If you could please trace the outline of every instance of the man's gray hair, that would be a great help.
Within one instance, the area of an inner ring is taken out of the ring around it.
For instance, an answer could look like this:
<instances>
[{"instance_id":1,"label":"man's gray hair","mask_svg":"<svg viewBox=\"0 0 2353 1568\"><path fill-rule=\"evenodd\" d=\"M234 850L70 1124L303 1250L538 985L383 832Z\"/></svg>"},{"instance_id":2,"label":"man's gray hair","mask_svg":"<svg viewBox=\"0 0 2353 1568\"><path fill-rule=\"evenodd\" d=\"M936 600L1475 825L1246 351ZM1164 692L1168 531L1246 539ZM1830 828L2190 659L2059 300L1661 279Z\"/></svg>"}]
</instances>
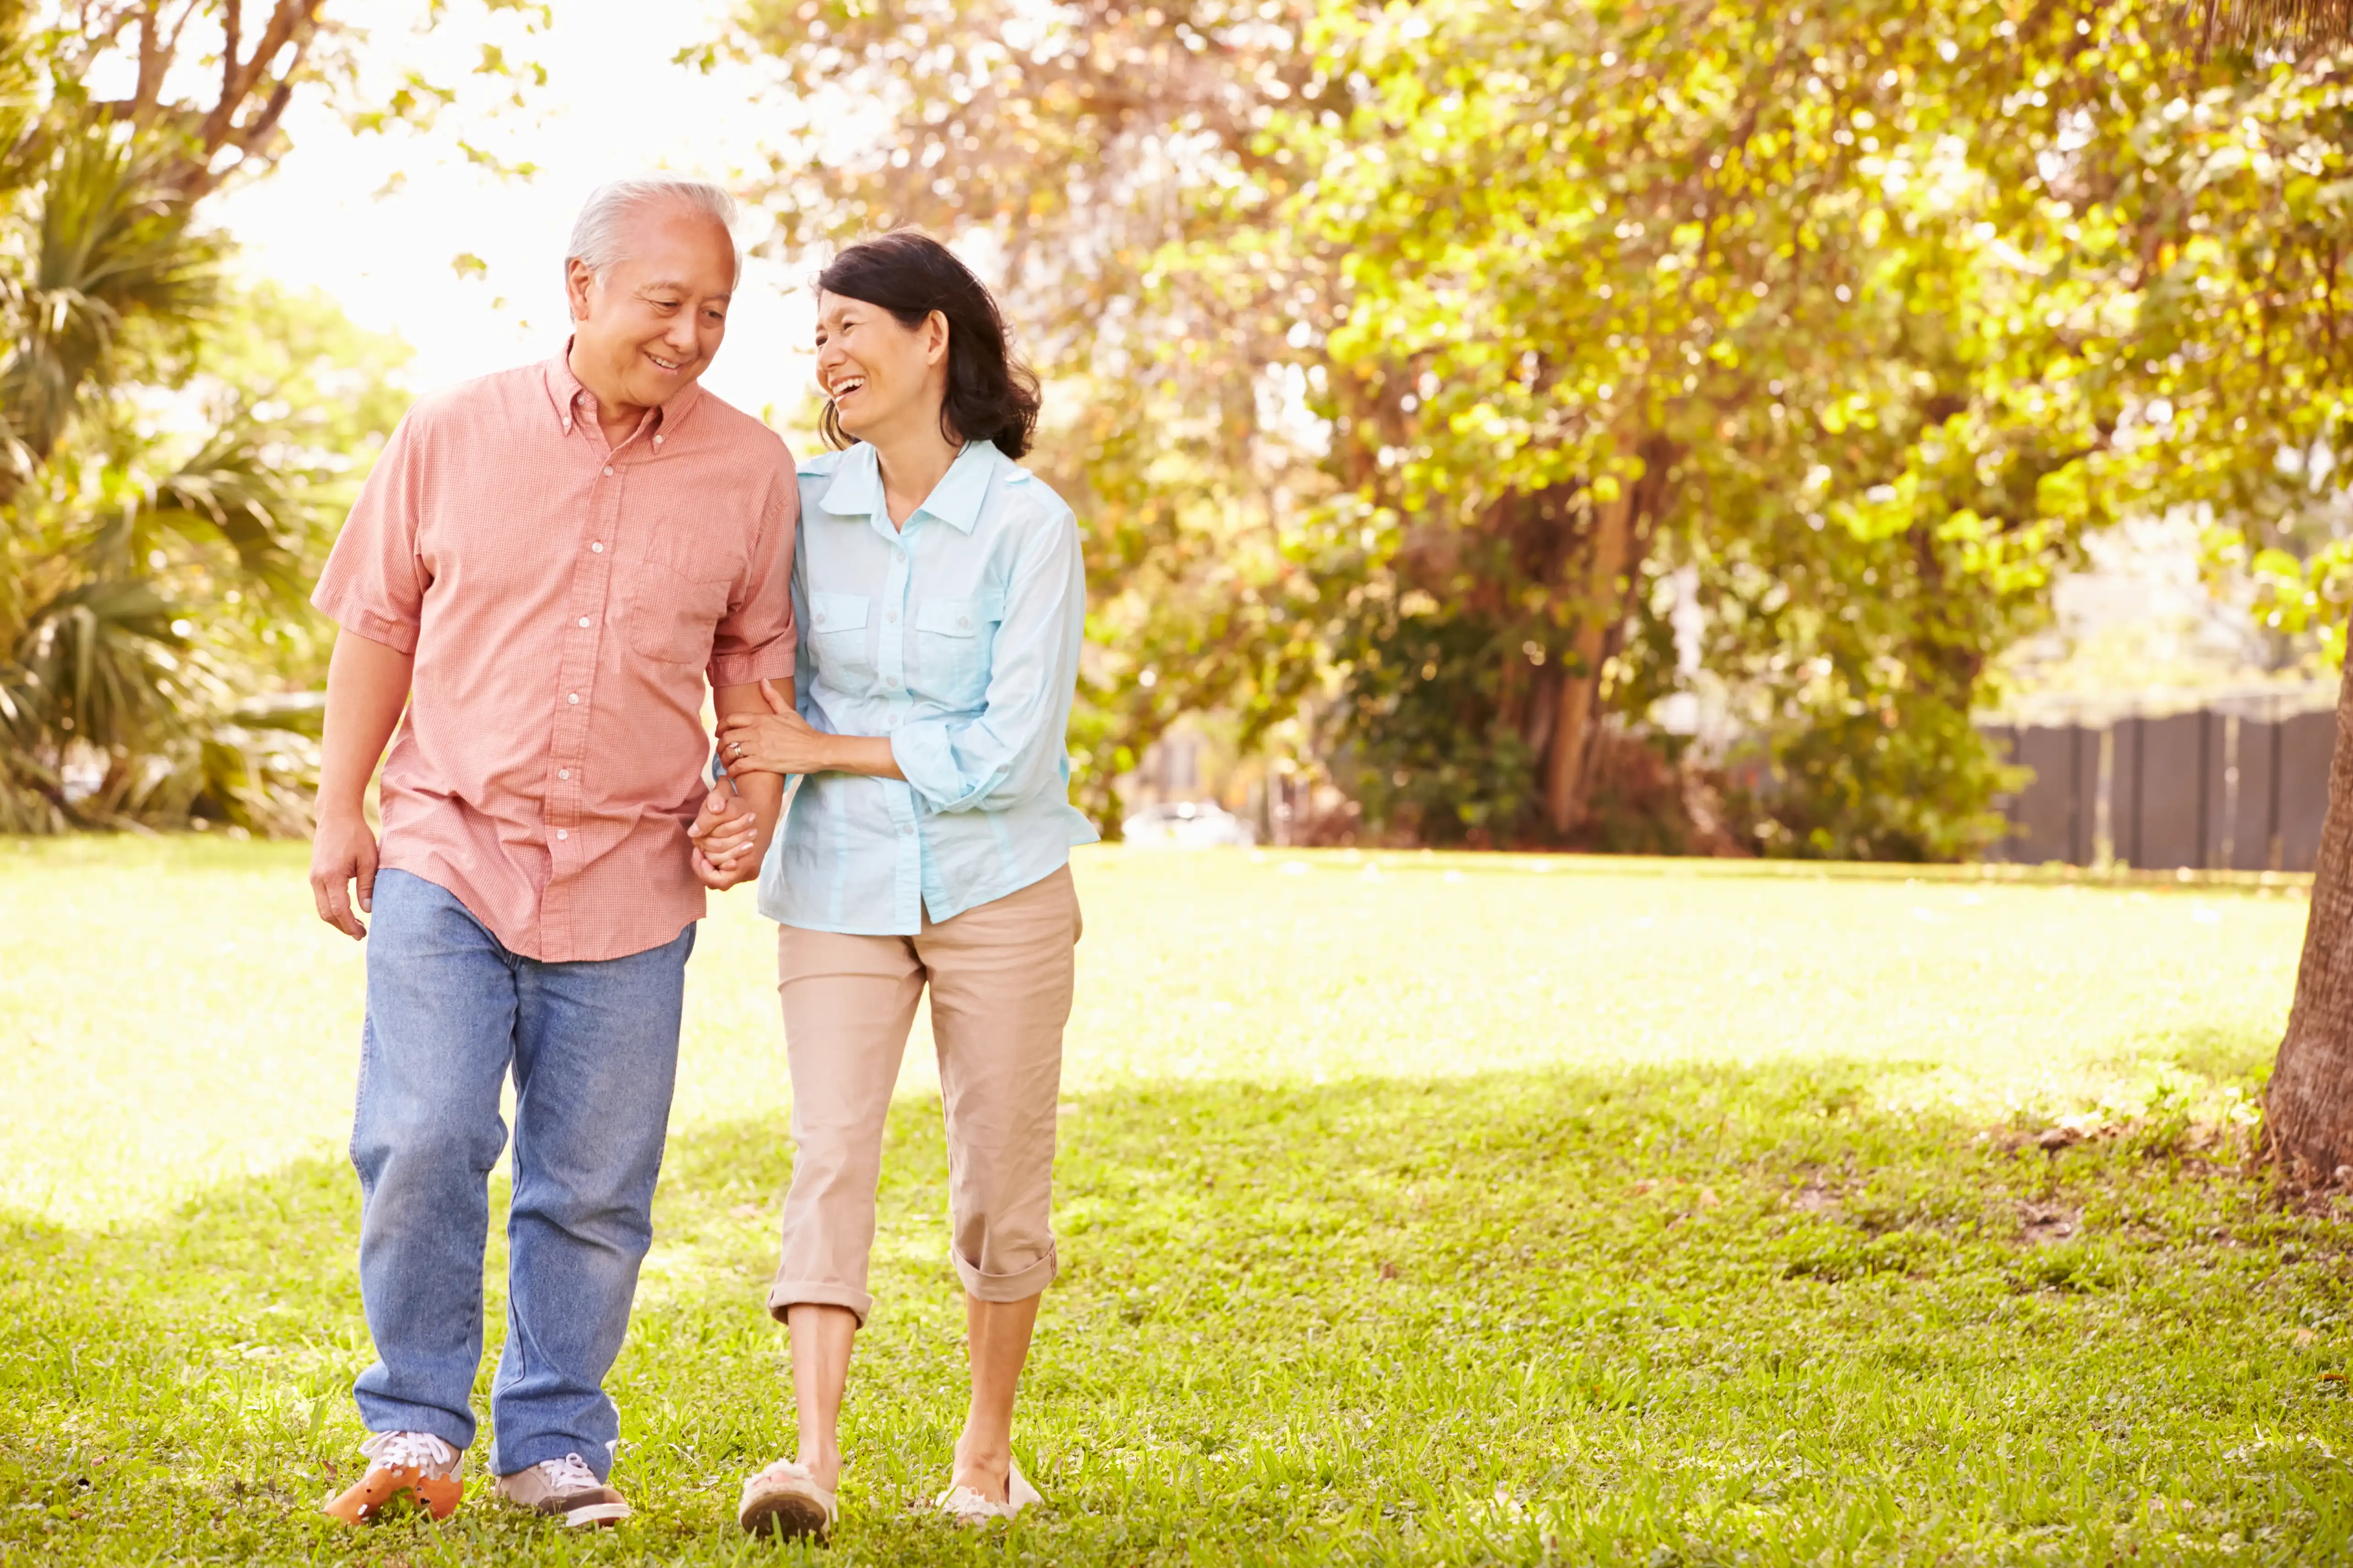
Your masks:
<instances>
[{"instance_id":1,"label":"man's gray hair","mask_svg":"<svg viewBox=\"0 0 2353 1568\"><path fill-rule=\"evenodd\" d=\"M566 260L579 260L597 276L626 257L628 219L646 206L675 203L712 216L733 236L737 216L736 203L725 190L707 182L664 174L652 174L615 180L596 188L580 211L570 237ZM742 260L740 248L736 254L739 273Z\"/></svg>"}]
</instances>

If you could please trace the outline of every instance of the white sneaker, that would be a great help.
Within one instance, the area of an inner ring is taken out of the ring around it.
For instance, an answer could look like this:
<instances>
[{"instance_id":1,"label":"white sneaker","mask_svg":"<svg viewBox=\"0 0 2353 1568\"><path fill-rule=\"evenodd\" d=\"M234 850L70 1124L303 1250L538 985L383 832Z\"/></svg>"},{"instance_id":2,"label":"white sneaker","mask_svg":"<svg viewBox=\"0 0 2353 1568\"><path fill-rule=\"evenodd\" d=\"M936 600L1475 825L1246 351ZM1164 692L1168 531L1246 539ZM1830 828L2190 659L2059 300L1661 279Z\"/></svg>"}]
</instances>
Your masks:
<instances>
[{"instance_id":1,"label":"white sneaker","mask_svg":"<svg viewBox=\"0 0 2353 1568\"><path fill-rule=\"evenodd\" d=\"M498 1479L494 1490L502 1500L534 1512L560 1519L566 1528L611 1524L630 1517L632 1510L617 1491L599 1479L576 1453L538 1464Z\"/></svg>"},{"instance_id":2,"label":"white sneaker","mask_svg":"<svg viewBox=\"0 0 2353 1568\"><path fill-rule=\"evenodd\" d=\"M810 1538L823 1543L838 1516L837 1494L817 1484L804 1465L781 1458L745 1480L738 1512L739 1523L747 1532L773 1534L783 1539Z\"/></svg>"},{"instance_id":3,"label":"white sneaker","mask_svg":"<svg viewBox=\"0 0 2353 1568\"><path fill-rule=\"evenodd\" d=\"M934 1506L962 1525L979 1527L997 1519L1012 1519L1029 1505L1043 1503L1042 1496L1027 1481L1015 1462L1008 1468L1008 1496L1004 1502L993 1501L968 1486L954 1486L937 1500Z\"/></svg>"}]
</instances>

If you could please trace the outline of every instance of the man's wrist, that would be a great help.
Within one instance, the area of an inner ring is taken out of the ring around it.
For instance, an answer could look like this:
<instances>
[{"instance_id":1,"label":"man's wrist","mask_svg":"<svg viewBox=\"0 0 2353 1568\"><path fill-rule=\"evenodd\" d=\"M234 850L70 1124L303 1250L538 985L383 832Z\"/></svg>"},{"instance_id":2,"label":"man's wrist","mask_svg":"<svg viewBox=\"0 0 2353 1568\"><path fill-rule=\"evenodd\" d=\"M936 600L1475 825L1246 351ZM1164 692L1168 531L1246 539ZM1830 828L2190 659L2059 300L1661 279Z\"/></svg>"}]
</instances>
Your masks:
<instances>
[{"instance_id":1,"label":"man's wrist","mask_svg":"<svg viewBox=\"0 0 2353 1568\"><path fill-rule=\"evenodd\" d=\"M316 803L316 820L321 826L347 825L364 820L364 807L363 799L331 799L322 795Z\"/></svg>"}]
</instances>

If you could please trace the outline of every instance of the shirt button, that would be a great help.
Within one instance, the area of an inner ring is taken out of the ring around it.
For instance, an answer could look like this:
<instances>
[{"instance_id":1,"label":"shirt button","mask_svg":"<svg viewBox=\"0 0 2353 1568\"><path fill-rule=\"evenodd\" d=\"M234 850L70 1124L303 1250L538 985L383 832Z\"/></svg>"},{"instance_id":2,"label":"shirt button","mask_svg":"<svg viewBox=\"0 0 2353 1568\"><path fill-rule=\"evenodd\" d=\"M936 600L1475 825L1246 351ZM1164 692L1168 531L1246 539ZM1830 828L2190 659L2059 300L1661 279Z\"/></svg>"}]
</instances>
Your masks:
<instances>
[{"instance_id":1,"label":"shirt button","mask_svg":"<svg viewBox=\"0 0 2353 1568\"><path fill-rule=\"evenodd\" d=\"M568 780L569 776L569 771L567 767L566 769L559 769L559 779L564 779Z\"/></svg>"},{"instance_id":2,"label":"shirt button","mask_svg":"<svg viewBox=\"0 0 2353 1568\"><path fill-rule=\"evenodd\" d=\"M959 617L957 624L960 629L969 628L971 623L969 617Z\"/></svg>"},{"instance_id":3,"label":"shirt button","mask_svg":"<svg viewBox=\"0 0 2353 1568\"><path fill-rule=\"evenodd\" d=\"M603 550L602 542L594 542L591 546L592 552L601 553Z\"/></svg>"},{"instance_id":4,"label":"shirt button","mask_svg":"<svg viewBox=\"0 0 2353 1568\"><path fill-rule=\"evenodd\" d=\"M585 629L589 627L591 624L589 617L583 616L579 618L577 623L580 627Z\"/></svg>"},{"instance_id":5,"label":"shirt button","mask_svg":"<svg viewBox=\"0 0 2353 1568\"><path fill-rule=\"evenodd\" d=\"M580 700L578 693L569 693L567 697L567 701L572 704L577 704Z\"/></svg>"},{"instance_id":6,"label":"shirt button","mask_svg":"<svg viewBox=\"0 0 2353 1568\"><path fill-rule=\"evenodd\" d=\"M559 840L565 840L568 837L567 830L563 829L559 829L556 836Z\"/></svg>"},{"instance_id":7,"label":"shirt button","mask_svg":"<svg viewBox=\"0 0 2353 1568\"><path fill-rule=\"evenodd\" d=\"M886 610L885 619L889 622L895 622L898 617L898 613L896 608Z\"/></svg>"},{"instance_id":8,"label":"shirt button","mask_svg":"<svg viewBox=\"0 0 2353 1568\"><path fill-rule=\"evenodd\" d=\"M662 444L664 437L657 434L653 438L653 445L659 447Z\"/></svg>"},{"instance_id":9,"label":"shirt button","mask_svg":"<svg viewBox=\"0 0 2353 1568\"><path fill-rule=\"evenodd\" d=\"M899 830L902 836L912 836L913 832L913 825L902 825Z\"/></svg>"},{"instance_id":10,"label":"shirt button","mask_svg":"<svg viewBox=\"0 0 2353 1568\"><path fill-rule=\"evenodd\" d=\"M610 477L614 472L614 468L609 465L606 465L603 469L604 476Z\"/></svg>"},{"instance_id":11,"label":"shirt button","mask_svg":"<svg viewBox=\"0 0 2353 1568\"><path fill-rule=\"evenodd\" d=\"M885 685L895 688L899 685L899 679L895 677L885 677Z\"/></svg>"}]
</instances>

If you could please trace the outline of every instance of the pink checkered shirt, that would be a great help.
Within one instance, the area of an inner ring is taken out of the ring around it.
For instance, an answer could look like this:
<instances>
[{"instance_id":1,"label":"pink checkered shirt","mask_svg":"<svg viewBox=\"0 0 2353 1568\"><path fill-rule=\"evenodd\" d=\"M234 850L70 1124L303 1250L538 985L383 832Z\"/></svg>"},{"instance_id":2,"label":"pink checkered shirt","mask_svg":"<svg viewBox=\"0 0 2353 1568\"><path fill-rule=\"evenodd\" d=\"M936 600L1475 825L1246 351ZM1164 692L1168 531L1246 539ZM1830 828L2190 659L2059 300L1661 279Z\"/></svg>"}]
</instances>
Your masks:
<instances>
[{"instance_id":1,"label":"pink checkered shirt","mask_svg":"<svg viewBox=\"0 0 2353 1568\"><path fill-rule=\"evenodd\" d=\"M704 793L703 689L792 676L797 638L787 590L798 509L795 464L779 437L714 395L691 386L651 415L616 449L601 435L595 401L561 356L420 398L388 441L322 571L312 602L345 630L415 655L412 698L382 774L383 864L432 881L457 896L511 952L547 962L613 959L667 942L706 911L684 832Z\"/></svg>"}]
</instances>

